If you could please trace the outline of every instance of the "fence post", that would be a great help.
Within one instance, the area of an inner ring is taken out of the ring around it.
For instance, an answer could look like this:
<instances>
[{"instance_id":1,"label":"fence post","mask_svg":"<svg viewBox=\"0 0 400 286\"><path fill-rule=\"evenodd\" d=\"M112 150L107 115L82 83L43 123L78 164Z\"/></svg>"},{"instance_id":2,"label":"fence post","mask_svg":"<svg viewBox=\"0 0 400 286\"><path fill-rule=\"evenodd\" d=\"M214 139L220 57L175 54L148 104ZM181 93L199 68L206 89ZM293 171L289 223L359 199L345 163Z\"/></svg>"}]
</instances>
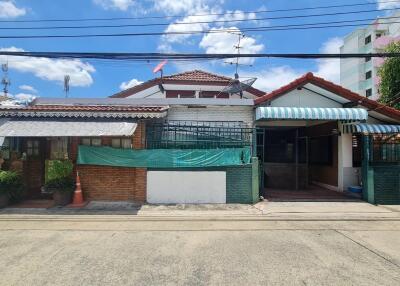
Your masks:
<instances>
[{"instance_id":1,"label":"fence post","mask_svg":"<svg viewBox=\"0 0 400 286\"><path fill-rule=\"evenodd\" d=\"M362 171L363 193L363 199L368 202L373 204L375 203L374 194L374 170L369 165L371 156L370 139L368 135L362 135L363 156L362 163Z\"/></svg>"}]
</instances>

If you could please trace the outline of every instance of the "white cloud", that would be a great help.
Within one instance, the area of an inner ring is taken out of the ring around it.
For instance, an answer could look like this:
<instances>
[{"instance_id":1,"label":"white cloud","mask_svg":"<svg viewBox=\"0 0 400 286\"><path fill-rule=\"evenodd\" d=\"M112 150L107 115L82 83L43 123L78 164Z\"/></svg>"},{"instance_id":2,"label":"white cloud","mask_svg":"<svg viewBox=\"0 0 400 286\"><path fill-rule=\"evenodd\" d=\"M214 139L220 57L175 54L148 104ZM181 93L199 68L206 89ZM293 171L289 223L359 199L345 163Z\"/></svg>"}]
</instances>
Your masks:
<instances>
[{"instance_id":1,"label":"white cloud","mask_svg":"<svg viewBox=\"0 0 400 286\"><path fill-rule=\"evenodd\" d=\"M20 72L25 72L34 74L35 76L44 80L55 81L62 83L65 75L69 75L71 79L70 83L71 86L90 86L93 82L91 74L95 72L95 68L89 64L76 59L72 60L68 59L52 59L28 57L14 57L0 56L0 62L4 62L8 61L10 70L11 68ZM0 48L0 51L25 51L22 49L14 47L7 48Z\"/></svg>"},{"instance_id":2,"label":"white cloud","mask_svg":"<svg viewBox=\"0 0 400 286\"><path fill-rule=\"evenodd\" d=\"M142 83L144 82L138 80L134 78L135 79L133 79L128 82L122 82L120 86L121 91L122 90L125 90L129 88L133 87Z\"/></svg>"},{"instance_id":3,"label":"white cloud","mask_svg":"<svg viewBox=\"0 0 400 286\"><path fill-rule=\"evenodd\" d=\"M200 0L154 0L154 8L157 10L166 14L174 15L180 13L203 14L199 12L208 6L206 5L209 3L221 2L222 1Z\"/></svg>"},{"instance_id":4,"label":"white cloud","mask_svg":"<svg viewBox=\"0 0 400 286\"><path fill-rule=\"evenodd\" d=\"M399 8L400 6L400 2L387 2L387 0L377 0L378 9L386 9Z\"/></svg>"},{"instance_id":5,"label":"white cloud","mask_svg":"<svg viewBox=\"0 0 400 286\"><path fill-rule=\"evenodd\" d=\"M116 10L127 11L128 9L136 4L134 0L93 0L94 3L101 6L103 9L110 10Z\"/></svg>"},{"instance_id":6,"label":"white cloud","mask_svg":"<svg viewBox=\"0 0 400 286\"><path fill-rule=\"evenodd\" d=\"M237 47L238 39L239 29L235 27L227 28L234 33L215 33L215 31L219 31L226 28L220 27L222 28L213 28L210 33L204 35L199 45L200 47L204 49L207 54L220 53L237 53L236 45ZM241 46L240 53L245 54L256 54L260 52L264 49L264 44L257 44L256 39L249 37L245 37L241 39L240 46ZM242 58L238 61L243 64L251 64L254 62L254 58Z\"/></svg>"},{"instance_id":7,"label":"white cloud","mask_svg":"<svg viewBox=\"0 0 400 286\"><path fill-rule=\"evenodd\" d=\"M305 72L299 71L301 70L296 70L289 66L283 66L272 67L268 69L261 70L248 73L245 72L241 73L244 77L257 77L255 84L254 82L254 87L267 92L277 89L289 83L302 75Z\"/></svg>"},{"instance_id":8,"label":"white cloud","mask_svg":"<svg viewBox=\"0 0 400 286\"><path fill-rule=\"evenodd\" d=\"M35 93L37 93L37 90L33 87L29 85L21 85L20 84L19 89L30 92Z\"/></svg>"},{"instance_id":9,"label":"white cloud","mask_svg":"<svg viewBox=\"0 0 400 286\"><path fill-rule=\"evenodd\" d=\"M13 96L16 100L25 101L31 101L38 96L35 95L26 93L18 93Z\"/></svg>"},{"instance_id":10,"label":"white cloud","mask_svg":"<svg viewBox=\"0 0 400 286\"><path fill-rule=\"evenodd\" d=\"M317 70L315 73L319 76L323 78L334 82L339 83L340 79L340 59L321 59L317 61ZM320 50L321 53L340 53L340 48L343 44L343 39L336 37L328 40L323 44Z\"/></svg>"},{"instance_id":11,"label":"white cloud","mask_svg":"<svg viewBox=\"0 0 400 286\"><path fill-rule=\"evenodd\" d=\"M26 9L24 8L18 8L13 1L1 1L0 4L0 18L14 18L25 15L26 13Z\"/></svg>"}]
</instances>

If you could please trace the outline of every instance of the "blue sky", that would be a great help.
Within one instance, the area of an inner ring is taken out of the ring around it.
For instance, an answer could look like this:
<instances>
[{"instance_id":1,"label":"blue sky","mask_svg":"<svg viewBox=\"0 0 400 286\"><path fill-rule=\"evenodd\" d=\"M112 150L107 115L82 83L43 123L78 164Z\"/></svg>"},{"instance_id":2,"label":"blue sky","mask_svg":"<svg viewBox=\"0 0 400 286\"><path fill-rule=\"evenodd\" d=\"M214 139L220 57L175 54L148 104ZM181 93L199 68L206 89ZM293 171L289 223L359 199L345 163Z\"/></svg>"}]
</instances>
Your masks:
<instances>
[{"instance_id":1,"label":"blue sky","mask_svg":"<svg viewBox=\"0 0 400 286\"><path fill-rule=\"evenodd\" d=\"M0 27L64 26L99 24L166 23L171 25L166 26L139 28L135 27L104 29L13 31L0 31L0 35L117 33L132 33L144 31L207 30L213 29L251 27L374 18L378 16L387 14L387 10L358 14L329 16L297 19L283 19L263 21L252 20L261 17L303 15L383 8L400 8L399 3L369 0L319 0L272 0L268 1L254 0L81 0L58 1L50 0L20 0L4 1L0 0L0 20L26 20L134 17L181 15L177 18L132 20L76 23L72 22L30 23L0 23ZM65 74L71 75L71 97L105 97L119 91L123 88L153 78L152 69L157 63L106 62L85 60L79 61L0 57L1 62L8 61L10 68L9 76L12 82L10 89L11 94L22 96L63 97L62 81ZM191 52L201 53L233 52L237 36L226 33L189 36L164 36L62 39L20 39L0 40L0 49L34 51L111 52ZM343 37L355 27L342 28L288 31L258 32L248 32L242 42L243 47L242 52L255 53L290 53L337 52ZM257 77L256 87L267 91L278 87L306 72L311 71L330 80L338 82L339 66L337 60L302 60L262 59L254 60L245 59L239 73L243 77ZM192 69L202 69L226 75L233 76L235 68L222 62L199 63L195 62L185 64L169 62L165 68L165 75ZM374 4L347 8L271 13L246 14L241 11L257 11L358 3L362 2ZM199 25L173 25L174 21L189 22L194 20L199 21L211 21L232 20L225 23L214 23ZM188 15L223 13L232 11L237 14L224 16L211 15L199 17L192 17ZM248 22L232 22L238 19L248 19Z\"/></svg>"}]
</instances>

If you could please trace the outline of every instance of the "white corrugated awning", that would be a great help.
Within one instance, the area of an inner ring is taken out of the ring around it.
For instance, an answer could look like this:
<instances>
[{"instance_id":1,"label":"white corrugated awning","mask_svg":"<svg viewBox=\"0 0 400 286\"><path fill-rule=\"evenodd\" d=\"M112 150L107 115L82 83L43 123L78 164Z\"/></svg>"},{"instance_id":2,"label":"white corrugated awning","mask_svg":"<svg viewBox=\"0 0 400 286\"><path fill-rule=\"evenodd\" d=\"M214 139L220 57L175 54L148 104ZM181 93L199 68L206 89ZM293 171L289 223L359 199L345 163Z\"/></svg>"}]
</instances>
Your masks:
<instances>
[{"instance_id":1,"label":"white corrugated awning","mask_svg":"<svg viewBox=\"0 0 400 286\"><path fill-rule=\"evenodd\" d=\"M2 119L0 122L0 137L72 137L79 136L86 137L109 136L131 136L135 131L138 124L134 122L124 121L74 121L50 120L26 120Z\"/></svg>"},{"instance_id":2,"label":"white corrugated awning","mask_svg":"<svg viewBox=\"0 0 400 286\"><path fill-rule=\"evenodd\" d=\"M257 107L256 112L256 120L323 120L333 120L356 121L365 121L368 117L368 113L365 109L359 108L319 108L297 107Z\"/></svg>"},{"instance_id":3,"label":"white corrugated awning","mask_svg":"<svg viewBox=\"0 0 400 286\"><path fill-rule=\"evenodd\" d=\"M357 124L349 124L343 125L343 132L346 133L354 133L373 134L396 134L400 133L400 125L393 125L379 124L375 124L359 123Z\"/></svg>"}]
</instances>

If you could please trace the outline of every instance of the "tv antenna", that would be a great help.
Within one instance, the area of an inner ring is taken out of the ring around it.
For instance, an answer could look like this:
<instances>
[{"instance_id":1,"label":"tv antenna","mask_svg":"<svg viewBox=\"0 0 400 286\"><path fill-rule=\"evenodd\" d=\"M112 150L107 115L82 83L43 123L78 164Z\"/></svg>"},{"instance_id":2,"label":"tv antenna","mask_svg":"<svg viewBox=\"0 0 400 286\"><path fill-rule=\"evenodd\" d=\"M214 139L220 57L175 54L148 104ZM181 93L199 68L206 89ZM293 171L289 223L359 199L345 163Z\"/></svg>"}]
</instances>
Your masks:
<instances>
[{"instance_id":1,"label":"tv antenna","mask_svg":"<svg viewBox=\"0 0 400 286\"><path fill-rule=\"evenodd\" d=\"M8 76L8 62L3 64L2 65L3 77L1 83L4 87L3 90L5 98L6 97L8 97L8 88L11 84L11 82Z\"/></svg>"},{"instance_id":2,"label":"tv antenna","mask_svg":"<svg viewBox=\"0 0 400 286\"><path fill-rule=\"evenodd\" d=\"M70 88L70 77L69 75L65 75L64 78L64 86L65 98L68 98L68 96Z\"/></svg>"},{"instance_id":3,"label":"tv antenna","mask_svg":"<svg viewBox=\"0 0 400 286\"><path fill-rule=\"evenodd\" d=\"M238 31L240 32L233 32L233 34L238 35L238 40L237 45L233 46L237 51L237 53L238 57L237 57L235 62L224 62L233 65L234 63L235 67L235 71L234 78L229 83L220 93L225 92L225 93L234 94L239 94L240 98L243 98L243 91L244 91L250 88L256 80L258 78L250 78L246 80L242 81L239 80L239 75L238 70L240 65L247 66L253 66L239 63L239 61L240 49L244 47L242 46L241 45L241 41L245 36L242 32Z\"/></svg>"}]
</instances>

